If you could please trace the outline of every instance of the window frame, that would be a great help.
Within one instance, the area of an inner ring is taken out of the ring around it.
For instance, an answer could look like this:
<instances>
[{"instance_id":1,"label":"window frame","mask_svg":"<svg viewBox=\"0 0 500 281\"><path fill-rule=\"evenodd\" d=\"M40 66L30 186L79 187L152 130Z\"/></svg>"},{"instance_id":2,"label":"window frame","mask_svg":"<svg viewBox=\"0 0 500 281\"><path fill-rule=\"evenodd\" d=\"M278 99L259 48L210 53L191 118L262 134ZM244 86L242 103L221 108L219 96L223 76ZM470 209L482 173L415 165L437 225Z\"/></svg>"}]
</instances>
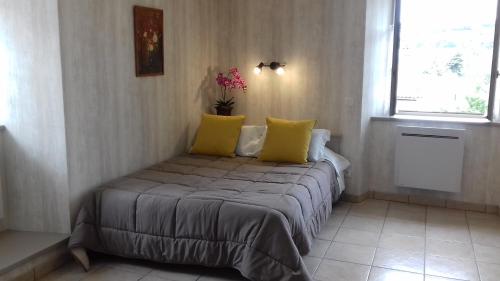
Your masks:
<instances>
[{"instance_id":1,"label":"window frame","mask_svg":"<svg viewBox=\"0 0 500 281\"><path fill-rule=\"evenodd\" d=\"M396 112L397 106L397 93L399 70L400 38L401 39L401 0L394 0L394 21L393 28L394 32L393 39L393 48L391 76L391 88L389 113L391 117L397 114L409 115L438 116L445 116L452 117L456 116L476 118L486 118L493 122L495 107L495 99L497 80L500 75L498 68L499 64L500 32L500 0L497 0L497 7L495 25L495 29L493 41L493 48L490 85L488 102L486 115L471 114L465 113L428 112Z\"/></svg>"}]
</instances>

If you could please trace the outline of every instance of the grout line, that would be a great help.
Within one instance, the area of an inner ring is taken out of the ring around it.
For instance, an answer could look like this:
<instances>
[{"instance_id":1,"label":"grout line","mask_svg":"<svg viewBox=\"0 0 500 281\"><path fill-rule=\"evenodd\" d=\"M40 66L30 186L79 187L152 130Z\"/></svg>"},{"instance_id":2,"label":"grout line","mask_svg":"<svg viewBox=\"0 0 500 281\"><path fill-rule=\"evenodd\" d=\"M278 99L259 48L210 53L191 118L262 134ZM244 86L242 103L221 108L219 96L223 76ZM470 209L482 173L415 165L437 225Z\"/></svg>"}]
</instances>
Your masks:
<instances>
[{"instance_id":1,"label":"grout line","mask_svg":"<svg viewBox=\"0 0 500 281\"><path fill-rule=\"evenodd\" d=\"M322 257L316 257L320 259L320 262L313 272L311 273L311 277L315 280L314 276L315 278L316 273L320 267L323 262L325 258L326 254L334 242L334 240L339 231L343 224L345 220L345 219L350 211L352 206L352 203L348 203L349 205L349 207L340 223L339 222L339 226L336 231L334 235L333 235L329 245L327 248L327 249ZM333 215L335 216L335 212L333 210L330 216ZM342 201L337 201L340 202Z\"/></svg>"},{"instance_id":2,"label":"grout line","mask_svg":"<svg viewBox=\"0 0 500 281\"><path fill-rule=\"evenodd\" d=\"M374 266L374 264L373 266L377 254L379 250L380 241L387 219L387 218L389 211L391 202L389 201L384 201L387 202L387 206L385 212L384 221L382 227L382 228L379 234L377 243L374 255L370 266L370 270L368 276L369 279Z\"/></svg>"},{"instance_id":3,"label":"grout line","mask_svg":"<svg viewBox=\"0 0 500 281\"><path fill-rule=\"evenodd\" d=\"M335 232L335 234L333 235L329 245L323 256L319 259L321 259L320 263L312 275L313 279L317 271L325 259L330 260L330 259L325 258L326 255L328 251L334 242L335 238L340 230L345 220L350 212L352 207L352 203L348 203L349 205L349 207L345 213L340 223L339 222L339 226ZM335 215L335 211L334 213L333 211L331 215Z\"/></svg>"},{"instance_id":4,"label":"grout line","mask_svg":"<svg viewBox=\"0 0 500 281\"><path fill-rule=\"evenodd\" d=\"M340 223L339 226L335 232L335 234L333 235L329 245L326 252L325 253L322 258L322 259L325 258L326 254L332 245L333 245L335 238L339 232L342 226L350 211L352 206L350 203L349 208L345 213L345 214Z\"/></svg>"},{"instance_id":5,"label":"grout line","mask_svg":"<svg viewBox=\"0 0 500 281\"><path fill-rule=\"evenodd\" d=\"M425 279L426 274L427 256L427 230L428 214L429 214L428 210L428 206L426 206L425 208L425 212L424 231L424 266L423 271L424 281Z\"/></svg>"},{"instance_id":6,"label":"grout line","mask_svg":"<svg viewBox=\"0 0 500 281\"><path fill-rule=\"evenodd\" d=\"M466 221L471 245L472 251L473 251L474 263L476 267L477 275L479 279L480 281L481 279L481 277L478 264L476 253L473 240L472 238L472 234L470 224L469 217L467 216L467 212L465 212Z\"/></svg>"},{"instance_id":7,"label":"grout line","mask_svg":"<svg viewBox=\"0 0 500 281\"><path fill-rule=\"evenodd\" d=\"M349 261L341 260L330 258L325 258L321 260L327 259L325 260L338 262L345 263L359 265L363 266L367 266L372 267L371 265L364 264L362 263ZM403 270L399 270L397 271L401 271ZM378 267L380 267L379 265Z\"/></svg>"}]
</instances>

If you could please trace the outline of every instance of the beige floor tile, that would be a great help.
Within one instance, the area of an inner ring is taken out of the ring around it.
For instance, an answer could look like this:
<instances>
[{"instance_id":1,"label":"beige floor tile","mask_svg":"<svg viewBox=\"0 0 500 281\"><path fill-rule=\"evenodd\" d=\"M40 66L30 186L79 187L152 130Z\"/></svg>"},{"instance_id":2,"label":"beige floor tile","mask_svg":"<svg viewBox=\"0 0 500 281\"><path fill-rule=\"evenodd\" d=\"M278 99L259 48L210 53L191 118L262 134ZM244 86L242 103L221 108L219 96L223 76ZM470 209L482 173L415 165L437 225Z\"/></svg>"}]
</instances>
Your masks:
<instances>
[{"instance_id":1,"label":"beige floor tile","mask_svg":"<svg viewBox=\"0 0 500 281\"><path fill-rule=\"evenodd\" d=\"M356 264L324 259L315 274L314 278L321 281L333 281L331 280L340 281L366 281L368 277L370 270L370 266Z\"/></svg>"},{"instance_id":2,"label":"beige floor tile","mask_svg":"<svg viewBox=\"0 0 500 281\"><path fill-rule=\"evenodd\" d=\"M492 214L488 214L476 212L467 212L466 214L469 224L473 226L480 226L487 225L500 226L500 216Z\"/></svg>"},{"instance_id":3,"label":"beige floor tile","mask_svg":"<svg viewBox=\"0 0 500 281\"><path fill-rule=\"evenodd\" d=\"M471 231L479 232L492 233L499 233L500 231L500 224L486 220L473 221L469 220L469 226Z\"/></svg>"},{"instance_id":4,"label":"beige floor tile","mask_svg":"<svg viewBox=\"0 0 500 281\"><path fill-rule=\"evenodd\" d=\"M340 224L332 224L328 225L324 225L321 230L317 237L319 239L332 241L338 231Z\"/></svg>"},{"instance_id":5,"label":"beige floor tile","mask_svg":"<svg viewBox=\"0 0 500 281\"><path fill-rule=\"evenodd\" d=\"M354 215L348 215L345 219L342 225L342 227L360 230L364 231L377 232L381 232L382 228L384 224L384 218L362 217Z\"/></svg>"},{"instance_id":6,"label":"beige floor tile","mask_svg":"<svg viewBox=\"0 0 500 281\"><path fill-rule=\"evenodd\" d=\"M323 258L331 243L331 241L316 239L315 239L312 246L311 250L307 256L314 257Z\"/></svg>"},{"instance_id":7,"label":"beige floor tile","mask_svg":"<svg viewBox=\"0 0 500 281\"><path fill-rule=\"evenodd\" d=\"M471 229L471 235L473 243L481 244L482 245L496 247L500 248L500 231L482 230Z\"/></svg>"},{"instance_id":8,"label":"beige floor tile","mask_svg":"<svg viewBox=\"0 0 500 281\"><path fill-rule=\"evenodd\" d=\"M500 264L500 248L492 247L479 244L473 244L476 260L479 262L492 263L496 264Z\"/></svg>"},{"instance_id":9,"label":"beige floor tile","mask_svg":"<svg viewBox=\"0 0 500 281\"><path fill-rule=\"evenodd\" d=\"M500 265L483 263L479 262L477 263L481 280L482 281L496 281L500 280Z\"/></svg>"},{"instance_id":10,"label":"beige floor tile","mask_svg":"<svg viewBox=\"0 0 500 281\"><path fill-rule=\"evenodd\" d=\"M302 258L311 276L313 276L320 264L322 260L322 259L314 257L310 257L306 256Z\"/></svg>"},{"instance_id":11,"label":"beige floor tile","mask_svg":"<svg viewBox=\"0 0 500 281\"><path fill-rule=\"evenodd\" d=\"M379 234L378 233L363 231L341 227L338 232L333 241L354 244L368 246L377 246L379 238Z\"/></svg>"},{"instance_id":12,"label":"beige floor tile","mask_svg":"<svg viewBox=\"0 0 500 281\"><path fill-rule=\"evenodd\" d=\"M427 210L427 222L431 224L451 223L458 224L467 224L466 216L465 211L442 208L429 207Z\"/></svg>"},{"instance_id":13,"label":"beige floor tile","mask_svg":"<svg viewBox=\"0 0 500 281\"><path fill-rule=\"evenodd\" d=\"M426 225L429 226L436 226L449 228L454 229L467 229L469 228L468 224L466 220L461 221L463 220L458 221L454 220L449 220L444 218L442 221L426 221Z\"/></svg>"},{"instance_id":14,"label":"beige floor tile","mask_svg":"<svg viewBox=\"0 0 500 281\"><path fill-rule=\"evenodd\" d=\"M423 222L412 220L407 220L396 218L390 218L388 217L385 222L383 230L383 233L395 233L408 235L415 236L425 237L426 231L425 221Z\"/></svg>"},{"instance_id":15,"label":"beige floor tile","mask_svg":"<svg viewBox=\"0 0 500 281\"><path fill-rule=\"evenodd\" d=\"M422 274L424 273L424 252L415 252L396 249L390 249L378 248L374 259L373 266L382 267L397 270L412 272Z\"/></svg>"},{"instance_id":16,"label":"beige floor tile","mask_svg":"<svg viewBox=\"0 0 500 281\"><path fill-rule=\"evenodd\" d=\"M127 271L117 269L110 267L104 267L93 272L88 273L81 281L136 281L140 279L143 275L138 273Z\"/></svg>"},{"instance_id":17,"label":"beige floor tile","mask_svg":"<svg viewBox=\"0 0 500 281\"><path fill-rule=\"evenodd\" d=\"M425 223L426 217L426 208L422 206L410 204L400 203L391 202L388 210L387 217L390 218L400 219L410 221Z\"/></svg>"},{"instance_id":18,"label":"beige floor tile","mask_svg":"<svg viewBox=\"0 0 500 281\"><path fill-rule=\"evenodd\" d=\"M459 279L464 280L478 280L478 276L476 264L473 260L461 259L436 256L427 256L426 259L425 270L426 274L443 277Z\"/></svg>"},{"instance_id":19,"label":"beige floor tile","mask_svg":"<svg viewBox=\"0 0 500 281\"><path fill-rule=\"evenodd\" d=\"M406 251L424 252L425 244L425 238L417 236L412 236L394 233L382 233L379 243L378 247L382 248L408 250Z\"/></svg>"},{"instance_id":20,"label":"beige floor tile","mask_svg":"<svg viewBox=\"0 0 500 281\"><path fill-rule=\"evenodd\" d=\"M426 245L426 254L431 255L454 258L471 259L471 260L475 258L473 249L471 244L454 241L448 241L440 240L428 239Z\"/></svg>"},{"instance_id":21,"label":"beige floor tile","mask_svg":"<svg viewBox=\"0 0 500 281\"><path fill-rule=\"evenodd\" d=\"M422 274L413 273L383 268L373 267L371 270L368 281L424 281L424 278Z\"/></svg>"},{"instance_id":22,"label":"beige floor tile","mask_svg":"<svg viewBox=\"0 0 500 281\"><path fill-rule=\"evenodd\" d=\"M194 281L198 279L202 273L199 267L179 266L169 266L164 267L160 269L155 269L150 273L146 276L157 277L171 281Z\"/></svg>"},{"instance_id":23,"label":"beige floor tile","mask_svg":"<svg viewBox=\"0 0 500 281\"><path fill-rule=\"evenodd\" d=\"M386 215L388 206L388 202L387 201L377 200L367 200L361 203L353 204L352 205L350 209L349 214L354 215L361 216L365 216L379 218L384 218Z\"/></svg>"},{"instance_id":24,"label":"beige floor tile","mask_svg":"<svg viewBox=\"0 0 500 281\"><path fill-rule=\"evenodd\" d=\"M434 276L430 275L426 275L425 277L425 281L463 281L465 280L454 279L442 277Z\"/></svg>"},{"instance_id":25,"label":"beige floor tile","mask_svg":"<svg viewBox=\"0 0 500 281\"><path fill-rule=\"evenodd\" d=\"M340 201L335 204L333 209L333 213L347 213L350 209L352 205L352 203L343 201Z\"/></svg>"},{"instance_id":26,"label":"beige floor tile","mask_svg":"<svg viewBox=\"0 0 500 281\"><path fill-rule=\"evenodd\" d=\"M351 244L342 243L338 242L334 242L330 247L326 253L325 258L333 259L335 260L355 263L368 265L372 264L376 249L375 247L363 246Z\"/></svg>"},{"instance_id":27,"label":"beige floor tile","mask_svg":"<svg viewBox=\"0 0 500 281\"><path fill-rule=\"evenodd\" d=\"M426 230L426 234L428 239L432 239L450 241L456 241L466 243L471 243L471 236L467 226L450 225L446 225L442 224L443 225L427 225Z\"/></svg>"},{"instance_id":28,"label":"beige floor tile","mask_svg":"<svg viewBox=\"0 0 500 281\"><path fill-rule=\"evenodd\" d=\"M326 224L329 225L341 225L344 220L346 216L346 213L332 213L329 218Z\"/></svg>"}]
</instances>

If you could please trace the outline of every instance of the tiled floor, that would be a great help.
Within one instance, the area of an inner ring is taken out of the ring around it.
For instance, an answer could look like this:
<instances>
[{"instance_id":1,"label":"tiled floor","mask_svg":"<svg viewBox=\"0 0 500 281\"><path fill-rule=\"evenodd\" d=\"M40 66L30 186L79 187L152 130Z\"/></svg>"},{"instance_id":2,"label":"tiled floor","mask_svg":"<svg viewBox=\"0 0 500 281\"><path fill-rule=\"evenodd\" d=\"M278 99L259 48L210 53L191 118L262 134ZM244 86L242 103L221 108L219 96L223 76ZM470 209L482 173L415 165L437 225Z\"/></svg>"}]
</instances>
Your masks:
<instances>
[{"instance_id":1,"label":"tiled floor","mask_svg":"<svg viewBox=\"0 0 500 281\"><path fill-rule=\"evenodd\" d=\"M500 280L500 217L493 215L396 203L374 200L369 200L359 204L340 203L335 209L334 214L317 239L311 252L304 260L315 279L321 281L454 281L460 280L495 281ZM75 265L71 263L48 276L44 281L63 280L67 281L80 280L96 280L189 281L244 280L236 271L206 269L198 267L177 267L118 259L104 258L97 262L90 273L84 273Z\"/></svg>"}]
</instances>

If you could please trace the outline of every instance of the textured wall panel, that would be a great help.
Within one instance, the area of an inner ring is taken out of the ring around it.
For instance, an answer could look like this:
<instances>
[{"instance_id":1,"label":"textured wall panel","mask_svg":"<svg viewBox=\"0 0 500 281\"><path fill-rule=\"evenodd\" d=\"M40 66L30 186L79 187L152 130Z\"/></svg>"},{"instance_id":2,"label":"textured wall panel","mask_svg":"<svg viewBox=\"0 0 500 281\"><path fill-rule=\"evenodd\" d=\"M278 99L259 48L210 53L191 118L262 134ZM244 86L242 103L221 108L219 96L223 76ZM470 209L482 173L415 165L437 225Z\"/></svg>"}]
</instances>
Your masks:
<instances>
[{"instance_id":1,"label":"textured wall panel","mask_svg":"<svg viewBox=\"0 0 500 281\"><path fill-rule=\"evenodd\" d=\"M238 66L248 80L249 89L246 95L238 95L236 113L247 114L247 123L262 124L267 116L297 119L312 118L319 120L318 127L330 129L335 134L343 134L342 153L353 161L353 182L348 191L355 194L363 192L361 184L362 172L360 143L361 129L360 125L363 82L365 1L361 0L348 1L340 0L291 0L287 1L275 0L218 0L217 5L217 57L215 69L224 70L232 66ZM285 76L279 77L267 68L258 77L251 72L260 61L268 62L275 60L287 63Z\"/></svg>"},{"instance_id":2,"label":"textured wall panel","mask_svg":"<svg viewBox=\"0 0 500 281\"><path fill-rule=\"evenodd\" d=\"M206 103L205 93L212 87L211 54L211 22L213 18L211 1L195 0L177 1L87 0L60 0L61 39L64 86L64 97L68 153L71 209L74 216L83 198L94 188L104 182L137 170L184 151L199 121L202 104ZM135 78L132 8L135 4L163 9L165 25L165 76Z\"/></svg>"},{"instance_id":3,"label":"textured wall panel","mask_svg":"<svg viewBox=\"0 0 500 281\"><path fill-rule=\"evenodd\" d=\"M3 131L2 127L0 125L0 231L4 230L6 226L6 208L5 210L6 205L5 196L6 193L5 186L4 161Z\"/></svg>"},{"instance_id":4,"label":"textured wall panel","mask_svg":"<svg viewBox=\"0 0 500 281\"><path fill-rule=\"evenodd\" d=\"M58 12L57 0L36 1L26 0L15 1L0 1L0 49L8 60L2 60L2 71L7 73L7 83L2 83L2 95L7 95L9 111L5 125L4 139L5 155L5 165L8 205L8 220L10 229L69 233L68 176L67 167L61 67Z\"/></svg>"}]
</instances>

